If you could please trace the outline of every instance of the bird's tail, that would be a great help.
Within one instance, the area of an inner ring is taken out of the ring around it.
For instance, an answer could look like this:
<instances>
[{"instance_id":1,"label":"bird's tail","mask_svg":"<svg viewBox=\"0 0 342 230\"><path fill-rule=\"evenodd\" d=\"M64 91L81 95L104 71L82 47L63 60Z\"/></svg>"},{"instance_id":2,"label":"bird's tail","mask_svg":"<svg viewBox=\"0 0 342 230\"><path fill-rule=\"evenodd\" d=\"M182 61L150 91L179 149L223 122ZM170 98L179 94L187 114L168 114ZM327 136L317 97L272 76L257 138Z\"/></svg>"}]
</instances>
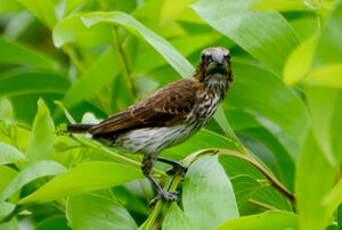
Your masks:
<instances>
[{"instance_id":1,"label":"bird's tail","mask_svg":"<svg viewBox=\"0 0 342 230\"><path fill-rule=\"evenodd\" d=\"M68 127L68 131L72 132L73 133L84 133L89 132L87 131L95 125L93 124L69 124Z\"/></svg>"}]
</instances>

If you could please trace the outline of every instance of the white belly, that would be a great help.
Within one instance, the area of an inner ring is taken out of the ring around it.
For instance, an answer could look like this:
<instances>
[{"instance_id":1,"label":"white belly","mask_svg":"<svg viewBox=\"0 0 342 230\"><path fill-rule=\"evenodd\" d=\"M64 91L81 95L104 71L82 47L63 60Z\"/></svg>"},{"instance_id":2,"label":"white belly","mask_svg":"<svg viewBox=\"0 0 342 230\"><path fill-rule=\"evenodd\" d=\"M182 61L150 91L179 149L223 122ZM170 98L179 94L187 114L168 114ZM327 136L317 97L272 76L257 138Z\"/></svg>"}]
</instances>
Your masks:
<instances>
[{"instance_id":1,"label":"white belly","mask_svg":"<svg viewBox=\"0 0 342 230\"><path fill-rule=\"evenodd\" d=\"M130 131L120 135L115 141L114 147L116 147L121 150L132 153L157 153L166 148L180 143L184 141L190 137L194 133L194 129L188 125L181 124L174 126L168 127L164 127L144 128Z\"/></svg>"},{"instance_id":2,"label":"white belly","mask_svg":"<svg viewBox=\"0 0 342 230\"><path fill-rule=\"evenodd\" d=\"M147 153L155 154L166 148L180 143L186 140L196 132L204 125L208 122L216 110L220 100L218 96L210 97L204 93L197 96L203 97L201 105L198 106L190 113L185 121L177 125L173 126L162 127L144 128L133 130L123 133L116 137L113 146L123 151L133 153L142 153L149 154Z\"/></svg>"}]
</instances>

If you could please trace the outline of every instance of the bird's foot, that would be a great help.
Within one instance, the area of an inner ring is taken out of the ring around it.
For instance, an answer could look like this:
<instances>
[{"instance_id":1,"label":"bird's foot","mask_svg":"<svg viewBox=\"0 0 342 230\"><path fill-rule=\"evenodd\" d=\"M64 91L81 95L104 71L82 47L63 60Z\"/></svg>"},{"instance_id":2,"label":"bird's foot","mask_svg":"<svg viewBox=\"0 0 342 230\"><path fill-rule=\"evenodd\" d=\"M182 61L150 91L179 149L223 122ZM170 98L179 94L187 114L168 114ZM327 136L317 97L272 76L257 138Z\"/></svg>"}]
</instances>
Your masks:
<instances>
[{"instance_id":1,"label":"bird's foot","mask_svg":"<svg viewBox=\"0 0 342 230\"><path fill-rule=\"evenodd\" d=\"M163 191L157 195L154 199L152 199L149 205L151 206L149 207L153 207L159 200L174 201L178 201L178 197L179 193L177 191L165 192L167 191Z\"/></svg>"},{"instance_id":2,"label":"bird's foot","mask_svg":"<svg viewBox=\"0 0 342 230\"><path fill-rule=\"evenodd\" d=\"M170 175L175 175L178 171L180 174L180 175L184 177L187 171L187 167L185 167L185 166L181 164L176 164L178 165L175 165L171 168L166 171L167 174Z\"/></svg>"}]
</instances>

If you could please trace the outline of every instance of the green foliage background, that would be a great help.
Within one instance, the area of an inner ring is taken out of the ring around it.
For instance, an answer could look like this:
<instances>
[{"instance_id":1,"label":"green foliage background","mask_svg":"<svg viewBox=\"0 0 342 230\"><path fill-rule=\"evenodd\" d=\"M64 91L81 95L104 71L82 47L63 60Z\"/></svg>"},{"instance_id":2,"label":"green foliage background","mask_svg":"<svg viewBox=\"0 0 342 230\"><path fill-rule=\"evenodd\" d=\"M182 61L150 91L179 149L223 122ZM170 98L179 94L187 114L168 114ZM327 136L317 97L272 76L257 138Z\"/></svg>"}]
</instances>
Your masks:
<instances>
[{"instance_id":1,"label":"green foliage background","mask_svg":"<svg viewBox=\"0 0 342 230\"><path fill-rule=\"evenodd\" d=\"M120 229L206 230L217 229L309 230L342 229L342 188L340 164L342 159L342 22L342 1L328 0L91 0L0 0L0 230L34 229L38 230L95 229L107 230ZM160 202L153 208L148 208L148 202L154 195L151 186L140 171L141 156L120 153L80 135L66 135L61 132L69 122L96 122L121 110L157 89L179 78L191 76L198 61L201 50L210 46L223 46L231 50L234 81L228 97L208 125L184 144L165 150L162 156L179 160L190 167L184 181L180 176L170 177L165 174L166 165L158 164L154 172L168 190L179 190L181 200L172 204Z\"/></svg>"}]
</instances>

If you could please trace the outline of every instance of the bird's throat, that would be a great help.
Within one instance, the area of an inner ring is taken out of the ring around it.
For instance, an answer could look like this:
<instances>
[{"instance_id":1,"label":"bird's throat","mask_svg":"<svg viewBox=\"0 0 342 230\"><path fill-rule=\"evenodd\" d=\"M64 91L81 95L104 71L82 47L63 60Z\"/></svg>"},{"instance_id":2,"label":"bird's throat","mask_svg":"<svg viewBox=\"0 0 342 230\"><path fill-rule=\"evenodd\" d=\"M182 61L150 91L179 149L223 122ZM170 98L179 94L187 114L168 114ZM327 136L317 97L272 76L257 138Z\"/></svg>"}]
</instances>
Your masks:
<instances>
[{"instance_id":1,"label":"bird's throat","mask_svg":"<svg viewBox=\"0 0 342 230\"><path fill-rule=\"evenodd\" d=\"M204 82L204 87L205 87L207 91L215 93L222 99L224 98L229 88L229 84L230 84L229 78L226 74L216 73L206 77L206 79Z\"/></svg>"}]
</instances>

